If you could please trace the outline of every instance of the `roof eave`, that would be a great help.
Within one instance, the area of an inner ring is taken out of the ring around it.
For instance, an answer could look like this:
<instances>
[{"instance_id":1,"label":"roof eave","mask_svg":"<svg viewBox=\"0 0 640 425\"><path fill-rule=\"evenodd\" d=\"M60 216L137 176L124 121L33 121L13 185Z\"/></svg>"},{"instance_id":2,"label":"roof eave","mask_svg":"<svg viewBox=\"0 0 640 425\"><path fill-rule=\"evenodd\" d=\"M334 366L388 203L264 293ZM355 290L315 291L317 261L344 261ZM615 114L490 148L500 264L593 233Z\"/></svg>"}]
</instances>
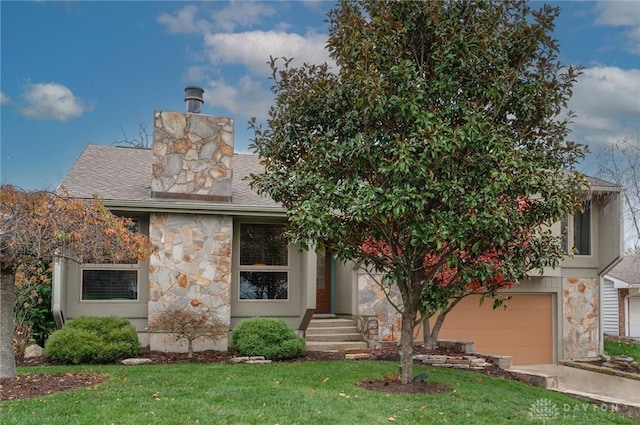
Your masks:
<instances>
[{"instance_id":1,"label":"roof eave","mask_svg":"<svg viewBox=\"0 0 640 425\"><path fill-rule=\"evenodd\" d=\"M222 215L243 216L256 215L274 217L286 217L286 212L281 206L266 206L239 204L230 204L178 201L142 200L113 200L103 199L102 202L108 209L136 212L157 212L191 214L215 214Z\"/></svg>"}]
</instances>

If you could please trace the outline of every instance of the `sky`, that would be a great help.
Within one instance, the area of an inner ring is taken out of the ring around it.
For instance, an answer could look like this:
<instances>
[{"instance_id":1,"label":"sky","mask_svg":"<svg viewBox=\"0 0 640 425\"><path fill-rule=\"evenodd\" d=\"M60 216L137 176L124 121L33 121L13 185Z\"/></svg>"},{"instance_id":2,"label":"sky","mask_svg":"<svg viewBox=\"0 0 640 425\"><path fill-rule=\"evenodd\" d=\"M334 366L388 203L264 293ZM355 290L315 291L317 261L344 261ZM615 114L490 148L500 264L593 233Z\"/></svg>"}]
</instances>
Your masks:
<instances>
[{"instance_id":1,"label":"sky","mask_svg":"<svg viewBox=\"0 0 640 425\"><path fill-rule=\"evenodd\" d=\"M295 58L294 64L332 62L324 48L328 33L326 14L335 4L327 1L231 1L196 2L145 1L97 2L11 1L2 0L0 6L0 181L28 189L56 189L87 144L114 145L121 141L139 139L140 125L151 133L153 110L185 111L184 88L190 84L205 88L203 113L234 118L235 122L235 151L248 152L252 134L247 127L251 116L263 121L272 102L269 56ZM624 138L640 138L640 1L550 2L562 8L554 34L560 43L560 59L564 64L583 66L584 73L574 88L574 95L569 106L576 114L571 136L577 142L589 145L591 153L580 167L581 171L594 175L598 151L608 144Z\"/></svg>"}]
</instances>

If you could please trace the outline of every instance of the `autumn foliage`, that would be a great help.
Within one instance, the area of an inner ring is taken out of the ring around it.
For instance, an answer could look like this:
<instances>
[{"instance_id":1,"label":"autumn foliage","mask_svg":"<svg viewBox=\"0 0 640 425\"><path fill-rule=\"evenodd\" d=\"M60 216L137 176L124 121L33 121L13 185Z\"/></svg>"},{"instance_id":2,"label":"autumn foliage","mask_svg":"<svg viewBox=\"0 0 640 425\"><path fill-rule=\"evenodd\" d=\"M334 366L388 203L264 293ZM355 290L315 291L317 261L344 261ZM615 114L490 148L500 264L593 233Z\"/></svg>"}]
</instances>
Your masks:
<instances>
[{"instance_id":1,"label":"autumn foliage","mask_svg":"<svg viewBox=\"0 0 640 425\"><path fill-rule=\"evenodd\" d=\"M98 199L86 200L69 198L64 192L36 191L31 192L22 190L11 185L1 185L0 190L0 301L2 305L0 312L0 377L16 377L15 358L13 349L15 289L16 273L19 280L23 278L21 270L33 271L34 267L60 260L67 260L79 263L135 262L146 260L154 250L148 236L132 231L132 220L113 215ZM37 279L45 273L36 273L33 278Z\"/></svg>"},{"instance_id":2,"label":"autumn foliage","mask_svg":"<svg viewBox=\"0 0 640 425\"><path fill-rule=\"evenodd\" d=\"M146 235L130 231L133 223L130 219L116 216L106 209L98 199L86 200L68 198L67 194L44 191L27 192L10 185L2 185L0 197L0 227L2 235L0 242L0 264L3 271L14 270L19 266L25 266L41 260L49 260L68 259L79 263L126 262L135 262L148 258L154 249Z\"/></svg>"}]
</instances>

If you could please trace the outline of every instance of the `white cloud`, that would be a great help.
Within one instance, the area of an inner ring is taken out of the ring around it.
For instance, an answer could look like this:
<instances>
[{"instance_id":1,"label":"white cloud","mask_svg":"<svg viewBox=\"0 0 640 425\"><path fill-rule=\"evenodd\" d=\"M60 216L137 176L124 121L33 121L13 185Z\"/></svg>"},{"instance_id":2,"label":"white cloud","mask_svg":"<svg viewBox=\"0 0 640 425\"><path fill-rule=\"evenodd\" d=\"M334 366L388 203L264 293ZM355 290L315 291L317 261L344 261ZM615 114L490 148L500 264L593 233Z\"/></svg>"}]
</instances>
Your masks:
<instances>
[{"instance_id":1,"label":"white cloud","mask_svg":"<svg viewBox=\"0 0 640 425\"><path fill-rule=\"evenodd\" d=\"M187 81L196 81L194 82L201 81L207 79L207 73L205 68L201 66L192 66L187 69L184 78Z\"/></svg>"},{"instance_id":2,"label":"white cloud","mask_svg":"<svg viewBox=\"0 0 640 425\"><path fill-rule=\"evenodd\" d=\"M165 25L168 31L172 33L195 33L208 31L211 25L203 19L199 19L196 21L195 17L199 9L194 5L190 5L184 7L172 15L167 13L161 14L158 18L158 22Z\"/></svg>"},{"instance_id":3,"label":"white cloud","mask_svg":"<svg viewBox=\"0 0 640 425\"><path fill-rule=\"evenodd\" d=\"M596 5L594 9L597 15L595 23L600 25L629 28L625 34L629 42L629 51L636 54L640 54L640 2L636 1L599 1Z\"/></svg>"},{"instance_id":4,"label":"white cloud","mask_svg":"<svg viewBox=\"0 0 640 425\"><path fill-rule=\"evenodd\" d=\"M259 120L266 119L268 110L273 102L273 96L271 92L263 87L261 82L254 80L247 76L240 78L239 82L232 85L223 80L215 80L209 81L204 94L205 103L211 107L221 107L226 109L236 118L246 118L255 117Z\"/></svg>"},{"instance_id":5,"label":"white cloud","mask_svg":"<svg viewBox=\"0 0 640 425\"><path fill-rule=\"evenodd\" d=\"M93 104L88 103L79 98L75 97L71 90L65 86L55 83L29 84L23 93L22 97L24 104L19 110L21 114L29 118L35 119L64 121L68 119L80 116L84 113L93 109Z\"/></svg>"},{"instance_id":6,"label":"white cloud","mask_svg":"<svg viewBox=\"0 0 640 425\"><path fill-rule=\"evenodd\" d=\"M327 36L310 30L304 35L285 31L291 26L287 22L274 23L271 30L237 31L239 27L248 28L261 24L262 18L276 16L277 8L270 2L232 1L227 5L219 8L217 3L200 3L196 6L186 6L171 14L163 14L157 19L169 32L202 35L201 55L195 55L197 62L186 70L184 77L186 81L202 84L205 89L205 108L225 108L230 115L240 119L254 116L259 120L265 119L269 108L273 102L273 95L269 89L271 83L268 79L271 72L268 63L270 56L294 58L292 66L301 66L304 62L319 64L327 61L334 69L335 65L325 48ZM311 1L305 6L312 8L320 6L318 2ZM289 7L286 3L280 3L278 9ZM227 75L226 79L215 77L223 74ZM208 12L211 7L217 9Z\"/></svg>"},{"instance_id":7,"label":"white cloud","mask_svg":"<svg viewBox=\"0 0 640 425\"><path fill-rule=\"evenodd\" d=\"M640 26L640 2L634 1L600 1L596 4L595 9L598 14L596 21L597 24L615 26Z\"/></svg>"},{"instance_id":8,"label":"white cloud","mask_svg":"<svg viewBox=\"0 0 640 425\"><path fill-rule=\"evenodd\" d=\"M11 99L2 92L0 92L0 105L4 105L10 103L11 101Z\"/></svg>"},{"instance_id":9,"label":"white cloud","mask_svg":"<svg viewBox=\"0 0 640 425\"><path fill-rule=\"evenodd\" d=\"M268 66L269 56L295 58L294 65L299 66L304 62L319 64L323 62L331 62L328 53L325 49L326 35L318 34L309 34L305 36L293 33L270 31L252 31L240 33L226 33L208 34L205 38L205 42L208 48L208 53L211 63L215 65L232 63L247 66L254 74L263 76L268 74Z\"/></svg>"},{"instance_id":10,"label":"white cloud","mask_svg":"<svg viewBox=\"0 0 640 425\"><path fill-rule=\"evenodd\" d=\"M568 107L578 115L573 125L573 135L578 141L595 147L616 141L634 134L640 136L640 69L625 70L617 67L595 67L586 69L574 87L574 93Z\"/></svg>"},{"instance_id":11,"label":"white cloud","mask_svg":"<svg viewBox=\"0 0 640 425\"><path fill-rule=\"evenodd\" d=\"M277 11L267 3L262 2L238 1L232 1L228 6L218 11L213 12L211 16L214 22L214 27L224 31L233 31L236 26L247 27L259 23L262 16L273 16Z\"/></svg>"}]
</instances>

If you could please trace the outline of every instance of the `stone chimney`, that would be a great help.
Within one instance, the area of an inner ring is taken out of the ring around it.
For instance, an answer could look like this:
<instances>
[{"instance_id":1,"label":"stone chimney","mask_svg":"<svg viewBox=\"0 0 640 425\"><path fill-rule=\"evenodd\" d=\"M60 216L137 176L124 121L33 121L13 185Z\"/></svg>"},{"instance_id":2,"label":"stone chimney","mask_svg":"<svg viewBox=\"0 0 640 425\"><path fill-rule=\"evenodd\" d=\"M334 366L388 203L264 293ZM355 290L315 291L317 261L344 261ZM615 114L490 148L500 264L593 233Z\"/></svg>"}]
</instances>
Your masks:
<instances>
[{"instance_id":1,"label":"stone chimney","mask_svg":"<svg viewBox=\"0 0 640 425\"><path fill-rule=\"evenodd\" d=\"M195 200L214 202L231 202L231 190L234 132L234 119L205 115L200 113L203 100L204 89L191 86L185 89L186 113L163 111L154 111L152 177L151 196L158 199Z\"/></svg>"}]
</instances>

